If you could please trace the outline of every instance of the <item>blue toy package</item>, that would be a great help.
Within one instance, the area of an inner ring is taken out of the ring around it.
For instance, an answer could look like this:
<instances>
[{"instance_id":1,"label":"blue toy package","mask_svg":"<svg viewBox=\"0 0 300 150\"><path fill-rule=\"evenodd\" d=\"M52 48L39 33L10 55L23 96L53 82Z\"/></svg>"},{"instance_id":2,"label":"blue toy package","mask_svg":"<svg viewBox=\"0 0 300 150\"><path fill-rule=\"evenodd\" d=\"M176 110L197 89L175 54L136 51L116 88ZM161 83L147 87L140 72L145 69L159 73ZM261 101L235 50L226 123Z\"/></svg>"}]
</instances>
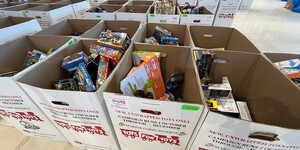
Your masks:
<instances>
[{"instance_id":1,"label":"blue toy package","mask_svg":"<svg viewBox=\"0 0 300 150\"><path fill-rule=\"evenodd\" d=\"M78 66L78 67L75 73L74 78L76 78L78 80L78 84L81 91L93 92L96 91L96 88L86 68L86 64L82 63L81 62Z\"/></svg>"},{"instance_id":2,"label":"blue toy package","mask_svg":"<svg viewBox=\"0 0 300 150\"><path fill-rule=\"evenodd\" d=\"M88 57L85 53L81 51L81 52L76 53L70 56L66 57L62 60L62 65L63 69L68 71L70 72L75 71L80 63L82 63L86 65L87 65L88 61Z\"/></svg>"},{"instance_id":3,"label":"blue toy package","mask_svg":"<svg viewBox=\"0 0 300 150\"><path fill-rule=\"evenodd\" d=\"M172 45L179 46L179 39L174 37L162 37L161 42L161 44L166 45Z\"/></svg>"},{"instance_id":4,"label":"blue toy package","mask_svg":"<svg viewBox=\"0 0 300 150\"><path fill-rule=\"evenodd\" d=\"M161 44L163 36L164 37L171 37L172 35L173 34L169 31L158 26L157 25L154 29L152 36L159 42L161 42L158 44Z\"/></svg>"},{"instance_id":5,"label":"blue toy package","mask_svg":"<svg viewBox=\"0 0 300 150\"><path fill-rule=\"evenodd\" d=\"M300 4L299 6L292 8L292 11L298 13L300 13Z\"/></svg>"}]
</instances>

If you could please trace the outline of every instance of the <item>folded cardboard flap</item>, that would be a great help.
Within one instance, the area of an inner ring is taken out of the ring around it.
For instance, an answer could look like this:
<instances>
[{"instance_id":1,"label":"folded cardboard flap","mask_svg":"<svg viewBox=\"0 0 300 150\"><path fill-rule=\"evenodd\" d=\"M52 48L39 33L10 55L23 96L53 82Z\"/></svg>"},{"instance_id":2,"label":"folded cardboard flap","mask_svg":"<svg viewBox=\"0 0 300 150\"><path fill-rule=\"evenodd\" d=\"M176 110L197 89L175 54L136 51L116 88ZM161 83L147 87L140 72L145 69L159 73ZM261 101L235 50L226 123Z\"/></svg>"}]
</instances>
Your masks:
<instances>
[{"instance_id":1,"label":"folded cardboard flap","mask_svg":"<svg viewBox=\"0 0 300 150\"><path fill-rule=\"evenodd\" d=\"M123 6L121 5L110 5L100 4L99 7L103 8L105 11L110 12L114 12L118 10Z\"/></svg>"},{"instance_id":2,"label":"folded cardboard flap","mask_svg":"<svg viewBox=\"0 0 300 150\"><path fill-rule=\"evenodd\" d=\"M139 28L141 23L138 21L113 21L103 20L91 29L81 36L81 37L86 38L93 38L97 39L99 36L101 31L103 31L103 29L109 29L115 32L124 32L128 34L131 39L135 34Z\"/></svg>"},{"instance_id":3,"label":"folded cardboard flap","mask_svg":"<svg viewBox=\"0 0 300 150\"><path fill-rule=\"evenodd\" d=\"M211 76L213 81L217 80L221 80L222 76L227 76L232 87L234 96L236 100L246 102L249 108L253 122L262 123L270 125L274 125L282 127L298 129L300 128L299 104L300 94L299 89L296 87L277 69L264 57L258 54L254 54L239 52L231 52L215 51L215 59L219 60L222 59L227 61L214 61L217 62L227 62L225 63L214 63L211 72L213 73Z\"/></svg>"},{"instance_id":4,"label":"folded cardboard flap","mask_svg":"<svg viewBox=\"0 0 300 150\"><path fill-rule=\"evenodd\" d=\"M133 11L133 13L146 13L148 11L149 7L150 6L142 6L130 5L126 5L124 10L121 10L121 12L128 12Z\"/></svg>"},{"instance_id":5,"label":"folded cardboard flap","mask_svg":"<svg viewBox=\"0 0 300 150\"><path fill-rule=\"evenodd\" d=\"M244 98L248 105L253 119L256 122L288 128L299 129L300 127L300 111L299 107L300 103L299 101L300 97L300 89L295 86L292 82L289 82L289 79L283 74L272 64L266 59L264 57L260 57L256 65L252 67L240 88L238 90L236 96L239 98Z\"/></svg>"},{"instance_id":6,"label":"folded cardboard flap","mask_svg":"<svg viewBox=\"0 0 300 150\"><path fill-rule=\"evenodd\" d=\"M3 28L18 24L26 22L31 20L34 18L20 17L4 17L6 18L1 18L0 21L0 31L1 29L2 28Z\"/></svg>"},{"instance_id":7,"label":"folded cardboard flap","mask_svg":"<svg viewBox=\"0 0 300 150\"><path fill-rule=\"evenodd\" d=\"M22 5L18 5L11 7L9 7L1 10L17 11L19 11L27 9L38 6L42 5L40 4L20 4Z\"/></svg>"},{"instance_id":8,"label":"folded cardboard flap","mask_svg":"<svg viewBox=\"0 0 300 150\"><path fill-rule=\"evenodd\" d=\"M29 50L33 49L33 45L28 37L22 37L24 38L17 39L11 42L9 42L0 46L0 73L4 73L14 71L20 71L23 69L23 65L26 57Z\"/></svg>"},{"instance_id":9,"label":"folded cardboard flap","mask_svg":"<svg viewBox=\"0 0 300 150\"><path fill-rule=\"evenodd\" d=\"M149 5L149 6L153 4L154 1L149 0L151 1L145 0L133 0L131 1L130 1L132 5Z\"/></svg>"},{"instance_id":10,"label":"folded cardboard flap","mask_svg":"<svg viewBox=\"0 0 300 150\"><path fill-rule=\"evenodd\" d=\"M221 27L201 26L190 26L190 30L192 39L194 44L194 46L204 48L210 49L215 48L224 48L227 50L232 50L248 52L259 53L261 52L254 46L254 44L238 31L237 30L233 28Z\"/></svg>"},{"instance_id":11,"label":"folded cardboard flap","mask_svg":"<svg viewBox=\"0 0 300 150\"><path fill-rule=\"evenodd\" d=\"M275 62L285 61L287 60L300 58L300 54L296 54L282 53L264 53L264 54L270 61Z\"/></svg>"},{"instance_id":12,"label":"folded cardboard flap","mask_svg":"<svg viewBox=\"0 0 300 150\"><path fill-rule=\"evenodd\" d=\"M27 52L34 49L38 50L45 53L51 48L58 48L65 44L71 38L61 37L53 38L49 37L33 36L27 36L7 43L0 46L0 55L1 53L0 65L1 73L3 73L13 71L20 71L23 69L23 65L27 55Z\"/></svg>"},{"instance_id":13,"label":"folded cardboard flap","mask_svg":"<svg viewBox=\"0 0 300 150\"><path fill-rule=\"evenodd\" d=\"M39 32L34 35L59 35L72 36L76 33L84 33L93 27L101 21L99 20L83 20L71 19L67 19L69 20L64 20L54 25Z\"/></svg>"},{"instance_id":14,"label":"folded cardboard flap","mask_svg":"<svg viewBox=\"0 0 300 150\"><path fill-rule=\"evenodd\" d=\"M195 65L193 61L191 49L188 47L177 47L161 46L157 46L145 44L134 44L132 49L127 51L127 54L123 58L125 59L120 64L112 78L110 83L104 91L116 93L122 93L120 90L120 82L126 77L128 73L131 69L133 65L132 61L132 57L131 53L135 50L156 51L165 53L168 56L160 59L161 70L165 83L172 74L181 72L185 73L184 80L182 87L181 95L184 102L188 102L193 103L202 104L199 84L195 84L197 76Z\"/></svg>"},{"instance_id":15,"label":"folded cardboard flap","mask_svg":"<svg viewBox=\"0 0 300 150\"><path fill-rule=\"evenodd\" d=\"M62 69L61 65L62 59L70 55L74 54L78 52L83 51L88 55L90 54L89 49L90 44L92 43L96 44L97 40L86 40L85 42L81 41L73 44L65 49L56 53L55 56L51 57L46 61L44 61L27 73L18 79L19 82L27 84L33 86L48 89L52 89L52 82L60 79L64 79L67 78L68 73Z\"/></svg>"},{"instance_id":16,"label":"folded cardboard flap","mask_svg":"<svg viewBox=\"0 0 300 150\"><path fill-rule=\"evenodd\" d=\"M146 37L142 37L140 42L143 42L145 38L151 37L156 26L162 27L163 28L171 32L172 32L172 36L178 38L179 40L179 45L182 46L190 46L190 39L188 30L186 25L167 24L166 24L148 23L146 26L146 30L148 31L144 31L148 34L147 35L143 35Z\"/></svg>"}]
</instances>

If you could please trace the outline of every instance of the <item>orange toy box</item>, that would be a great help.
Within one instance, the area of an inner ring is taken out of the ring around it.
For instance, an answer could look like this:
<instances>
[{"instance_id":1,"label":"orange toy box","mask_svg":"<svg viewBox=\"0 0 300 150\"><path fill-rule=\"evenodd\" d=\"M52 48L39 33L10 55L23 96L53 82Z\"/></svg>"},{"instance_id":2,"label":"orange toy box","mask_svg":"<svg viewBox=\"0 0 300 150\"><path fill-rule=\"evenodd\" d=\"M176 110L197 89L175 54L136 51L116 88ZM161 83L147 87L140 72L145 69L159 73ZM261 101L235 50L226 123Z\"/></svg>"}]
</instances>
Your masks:
<instances>
[{"instance_id":1,"label":"orange toy box","mask_svg":"<svg viewBox=\"0 0 300 150\"><path fill-rule=\"evenodd\" d=\"M159 99L166 91L159 63L159 60L157 56L153 54L147 54L141 59L143 62L129 73L126 78L121 81L121 90L124 95L129 96L145 97L153 99Z\"/></svg>"}]
</instances>

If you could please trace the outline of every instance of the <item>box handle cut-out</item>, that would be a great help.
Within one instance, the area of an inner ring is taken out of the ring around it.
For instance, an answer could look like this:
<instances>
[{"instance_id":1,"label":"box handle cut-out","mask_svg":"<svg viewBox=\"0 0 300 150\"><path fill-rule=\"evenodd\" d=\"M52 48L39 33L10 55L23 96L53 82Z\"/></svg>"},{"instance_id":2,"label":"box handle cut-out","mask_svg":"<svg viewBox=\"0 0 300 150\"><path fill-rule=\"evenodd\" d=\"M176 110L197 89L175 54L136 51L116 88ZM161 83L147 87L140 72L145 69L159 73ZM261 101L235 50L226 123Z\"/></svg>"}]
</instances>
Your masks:
<instances>
[{"instance_id":1,"label":"box handle cut-out","mask_svg":"<svg viewBox=\"0 0 300 150\"><path fill-rule=\"evenodd\" d=\"M257 132L253 132L255 133L251 133L248 137L250 138L262 140L269 141L273 142L271 141L277 141L281 140L279 139L277 134L271 133Z\"/></svg>"},{"instance_id":2,"label":"box handle cut-out","mask_svg":"<svg viewBox=\"0 0 300 150\"><path fill-rule=\"evenodd\" d=\"M204 34L202 35L206 38L212 38L214 36L211 34Z\"/></svg>"},{"instance_id":3,"label":"box handle cut-out","mask_svg":"<svg viewBox=\"0 0 300 150\"><path fill-rule=\"evenodd\" d=\"M142 114L143 113L146 113L156 115L161 115L161 112L160 111L156 111L145 109L141 109Z\"/></svg>"},{"instance_id":4,"label":"box handle cut-out","mask_svg":"<svg viewBox=\"0 0 300 150\"><path fill-rule=\"evenodd\" d=\"M192 21L195 23L200 23L202 21L198 19L197 19Z\"/></svg>"},{"instance_id":5,"label":"box handle cut-out","mask_svg":"<svg viewBox=\"0 0 300 150\"><path fill-rule=\"evenodd\" d=\"M53 104L58 105L65 106L69 106L69 104L65 102L57 101L51 101Z\"/></svg>"}]
</instances>

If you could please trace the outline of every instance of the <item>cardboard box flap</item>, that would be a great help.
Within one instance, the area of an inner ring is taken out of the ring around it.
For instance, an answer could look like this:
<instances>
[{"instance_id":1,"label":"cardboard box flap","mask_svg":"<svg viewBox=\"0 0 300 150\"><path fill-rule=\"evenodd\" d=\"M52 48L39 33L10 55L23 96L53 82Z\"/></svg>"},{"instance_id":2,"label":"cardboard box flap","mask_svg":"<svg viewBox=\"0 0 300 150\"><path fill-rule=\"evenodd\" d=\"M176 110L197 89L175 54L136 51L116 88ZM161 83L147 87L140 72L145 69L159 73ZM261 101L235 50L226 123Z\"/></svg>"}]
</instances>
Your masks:
<instances>
[{"instance_id":1,"label":"cardboard box flap","mask_svg":"<svg viewBox=\"0 0 300 150\"><path fill-rule=\"evenodd\" d=\"M104 4L105 5L122 5L128 2L125 0L108 0L110 1L106 1L100 4L100 5Z\"/></svg>"},{"instance_id":2,"label":"cardboard box flap","mask_svg":"<svg viewBox=\"0 0 300 150\"><path fill-rule=\"evenodd\" d=\"M1 18L0 21L0 29L3 28L11 26L17 24L25 22L32 20L33 20L33 18L19 17L8 17L4 18Z\"/></svg>"},{"instance_id":3,"label":"cardboard box flap","mask_svg":"<svg viewBox=\"0 0 300 150\"><path fill-rule=\"evenodd\" d=\"M300 58L300 54L296 54L284 53L264 53L264 54L270 61L275 62L286 61L284 60L295 59Z\"/></svg>"},{"instance_id":4,"label":"cardboard box flap","mask_svg":"<svg viewBox=\"0 0 300 150\"><path fill-rule=\"evenodd\" d=\"M202 104L202 98L200 92L200 88L199 84L195 84L195 81L191 80L193 77L195 80L197 75L195 70L195 66L193 62L191 49L188 47L177 47L161 46L157 46L145 44L134 44L133 50L159 51L165 53L168 57L161 58L160 62L161 66L161 70L165 83L173 73L184 72L185 74L185 79L182 88L181 94L184 102ZM120 64L112 78L111 82L105 90L105 91L110 92L117 93L121 93L120 88L120 83L126 76L132 66L132 54L131 56L132 51L126 51L130 56L128 57Z\"/></svg>"},{"instance_id":5,"label":"cardboard box flap","mask_svg":"<svg viewBox=\"0 0 300 150\"><path fill-rule=\"evenodd\" d=\"M42 5L40 4L20 4L22 5L18 5L11 7L9 7L1 10L17 11L19 11L34 7Z\"/></svg>"},{"instance_id":6,"label":"cardboard box flap","mask_svg":"<svg viewBox=\"0 0 300 150\"><path fill-rule=\"evenodd\" d=\"M49 4L47 5L43 5L27 9L27 10L36 11L49 11L57 9L68 5L62 4Z\"/></svg>"},{"instance_id":7,"label":"cardboard box flap","mask_svg":"<svg viewBox=\"0 0 300 150\"><path fill-rule=\"evenodd\" d=\"M214 51L215 55L215 61L211 69L211 76L210 76L212 80L218 83L221 83L222 79L223 76L227 76L229 80L231 86L233 90L233 95L236 96L237 92L237 90L241 85L246 77L250 69L255 65L258 60L260 56L261 55L255 54L251 54L242 52L220 51Z\"/></svg>"},{"instance_id":8,"label":"cardboard box flap","mask_svg":"<svg viewBox=\"0 0 300 150\"><path fill-rule=\"evenodd\" d=\"M238 30L234 29L233 30L233 31L231 35L231 37L228 44L227 45L227 49L230 50L242 50L247 52L256 53L260 53L260 52L252 42L240 32Z\"/></svg>"},{"instance_id":9,"label":"cardboard box flap","mask_svg":"<svg viewBox=\"0 0 300 150\"><path fill-rule=\"evenodd\" d=\"M114 12L118 10L123 6L119 5L104 5L100 4L99 6L105 10L105 11L110 12Z\"/></svg>"},{"instance_id":10,"label":"cardboard box flap","mask_svg":"<svg viewBox=\"0 0 300 150\"><path fill-rule=\"evenodd\" d=\"M237 98L247 102L252 117L255 122L262 123L270 125L274 125L287 128L300 129L300 111L299 107L300 103L300 89L293 85L285 75L281 73L277 68L266 59L264 57L260 57L256 65L249 71L247 76L235 95Z\"/></svg>"},{"instance_id":11,"label":"cardboard box flap","mask_svg":"<svg viewBox=\"0 0 300 150\"><path fill-rule=\"evenodd\" d=\"M201 26L190 26L190 30L192 39L194 44L194 46L202 48L212 49L213 48L224 48L227 50L242 51L246 52L259 53L261 52L254 46L254 44L238 31L237 30L233 28L221 27Z\"/></svg>"},{"instance_id":12,"label":"cardboard box flap","mask_svg":"<svg viewBox=\"0 0 300 150\"><path fill-rule=\"evenodd\" d=\"M134 38L133 37L138 30L140 26L141 23L137 21L112 21L104 20L106 21L102 21L95 26L80 37L87 38L93 38L97 39L99 36L101 31L103 31L103 29L109 29L116 32L124 32L128 34L130 38Z\"/></svg>"},{"instance_id":13,"label":"cardboard box flap","mask_svg":"<svg viewBox=\"0 0 300 150\"><path fill-rule=\"evenodd\" d=\"M19 82L27 84L33 86L41 88L50 89L52 89L52 82L57 80L66 78L67 72L62 69L61 64L62 59L77 52L83 51L88 55L90 54L89 49L90 44L92 43L96 44L98 42L95 40L87 40L84 42L80 41L68 47L63 50L56 53L55 56L51 57L46 61L41 62L41 63L30 71L25 73L23 76L18 79ZM40 78L42 77L48 77L46 78Z\"/></svg>"},{"instance_id":14,"label":"cardboard box flap","mask_svg":"<svg viewBox=\"0 0 300 150\"><path fill-rule=\"evenodd\" d=\"M128 12L133 11L133 13L147 13L149 9L149 6L143 6L129 5L124 5L126 6L122 7L123 8L118 11L121 12Z\"/></svg>"},{"instance_id":15,"label":"cardboard box flap","mask_svg":"<svg viewBox=\"0 0 300 150\"><path fill-rule=\"evenodd\" d=\"M68 36L73 35L76 33L84 33L93 27L101 21L99 20L84 20L71 19L67 20L64 20L59 23L54 25L39 32L34 35L63 35Z\"/></svg>"},{"instance_id":16,"label":"cardboard box flap","mask_svg":"<svg viewBox=\"0 0 300 150\"><path fill-rule=\"evenodd\" d=\"M149 5L149 6L153 4L154 2L155 1L141 0L133 0L128 2L130 3L128 4L137 5Z\"/></svg>"},{"instance_id":17,"label":"cardboard box flap","mask_svg":"<svg viewBox=\"0 0 300 150\"><path fill-rule=\"evenodd\" d=\"M62 37L53 38L44 36L45 37L37 36L27 36L29 37L24 37L7 43L0 46L1 51L0 52L1 56L0 63L1 73L3 73L11 71L20 71L23 69L23 65L28 51L31 50L36 49L41 51L42 52L47 53L47 51L51 48L57 49L66 43L70 40L70 38Z\"/></svg>"}]
</instances>

